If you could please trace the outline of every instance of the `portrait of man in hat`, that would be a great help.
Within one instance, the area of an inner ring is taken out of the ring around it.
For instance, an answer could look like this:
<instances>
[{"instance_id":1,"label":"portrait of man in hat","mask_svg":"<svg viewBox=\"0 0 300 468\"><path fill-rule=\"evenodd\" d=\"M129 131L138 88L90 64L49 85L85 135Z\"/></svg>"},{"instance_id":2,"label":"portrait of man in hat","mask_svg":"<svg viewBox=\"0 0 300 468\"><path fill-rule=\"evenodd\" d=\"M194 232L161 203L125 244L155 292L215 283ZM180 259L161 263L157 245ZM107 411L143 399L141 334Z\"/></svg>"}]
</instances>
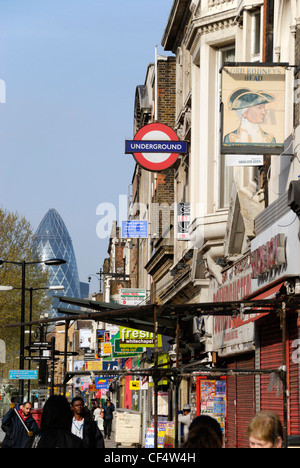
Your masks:
<instances>
[{"instance_id":1,"label":"portrait of man in hat","mask_svg":"<svg viewBox=\"0 0 300 468\"><path fill-rule=\"evenodd\" d=\"M264 131L261 125L264 123L267 113L266 105L274 101L274 97L269 93L251 90L247 88L241 88L231 93L228 104L229 109L235 112L240 121L240 127L224 136L224 144L230 144L241 143L248 144L271 145L277 144L274 136Z\"/></svg>"}]
</instances>

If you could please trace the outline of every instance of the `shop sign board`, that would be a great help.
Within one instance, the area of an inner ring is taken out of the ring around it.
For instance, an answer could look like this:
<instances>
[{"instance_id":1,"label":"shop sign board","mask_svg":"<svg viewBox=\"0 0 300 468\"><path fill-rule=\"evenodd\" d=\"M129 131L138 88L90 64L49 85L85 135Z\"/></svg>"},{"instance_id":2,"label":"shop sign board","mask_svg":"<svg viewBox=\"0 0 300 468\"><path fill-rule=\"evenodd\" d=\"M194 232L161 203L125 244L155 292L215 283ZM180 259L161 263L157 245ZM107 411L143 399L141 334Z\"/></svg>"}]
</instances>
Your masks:
<instances>
[{"instance_id":1,"label":"shop sign board","mask_svg":"<svg viewBox=\"0 0 300 468\"><path fill-rule=\"evenodd\" d=\"M222 69L222 104L221 154L241 154L248 155L279 154L283 153L285 137L286 75L287 64L239 63L240 64L228 63Z\"/></svg>"},{"instance_id":2,"label":"shop sign board","mask_svg":"<svg viewBox=\"0 0 300 468\"><path fill-rule=\"evenodd\" d=\"M131 306L137 306L142 304L146 301L147 293L145 289L129 288L121 288L120 291L120 304Z\"/></svg>"},{"instance_id":3,"label":"shop sign board","mask_svg":"<svg viewBox=\"0 0 300 468\"><path fill-rule=\"evenodd\" d=\"M155 347L155 338L154 333L148 332L146 331L133 329L124 327L120 327L120 346L122 350L122 346L123 347L127 348L128 346L133 347L133 346L140 347ZM158 347L162 347L162 339L161 335L158 335Z\"/></svg>"},{"instance_id":4,"label":"shop sign board","mask_svg":"<svg viewBox=\"0 0 300 468\"><path fill-rule=\"evenodd\" d=\"M212 316L213 325L212 342L213 350L224 356L236 353L239 349L241 351L246 350L249 345L254 339L254 325L252 322L255 318L255 313L251 316L240 317L218 316ZM252 274L250 258L250 253L241 259L224 272L222 276L222 285L219 285L216 280L211 280L210 287L211 295L213 302L223 302L238 301L251 294L251 282Z\"/></svg>"},{"instance_id":5,"label":"shop sign board","mask_svg":"<svg viewBox=\"0 0 300 468\"><path fill-rule=\"evenodd\" d=\"M300 252L298 235L299 231L299 220L297 216L294 212L290 211L251 241L251 266L252 270L251 291L253 293L284 278L300 275Z\"/></svg>"},{"instance_id":6,"label":"shop sign board","mask_svg":"<svg viewBox=\"0 0 300 468\"><path fill-rule=\"evenodd\" d=\"M109 389L111 379L110 379L95 377L95 388L98 389Z\"/></svg>"},{"instance_id":7,"label":"shop sign board","mask_svg":"<svg viewBox=\"0 0 300 468\"><path fill-rule=\"evenodd\" d=\"M189 229L191 222L191 208L190 203L185 202L183 203L178 203L177 206L177 240L183 241L187 241L190 240L190 236Z\"/></svg>"}]
</instances>

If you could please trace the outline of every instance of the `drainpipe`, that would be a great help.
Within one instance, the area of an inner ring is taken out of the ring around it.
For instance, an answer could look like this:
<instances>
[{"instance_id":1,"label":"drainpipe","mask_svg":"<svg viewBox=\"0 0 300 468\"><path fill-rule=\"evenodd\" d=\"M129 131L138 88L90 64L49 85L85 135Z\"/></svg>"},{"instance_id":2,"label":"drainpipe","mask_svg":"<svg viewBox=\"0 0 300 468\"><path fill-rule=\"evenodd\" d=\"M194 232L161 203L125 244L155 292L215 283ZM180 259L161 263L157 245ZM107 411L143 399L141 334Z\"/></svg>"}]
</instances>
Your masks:
<instances>
[{"instance_id":1,"label":"drainpipe","mask_svg":"<svg viewBox=\"0 0 300 468\"><path fill-rule=\"evenodd\" d=\"M264 0L264 6L263 29L263 56L262 61L268 63L273 63L273 56L274 34L274 0ZM262 172L262 181L261 181L264 191L265 207L269 206L268 183L268 176L271 163L271 155L264 155L264 164Z\"/></svg>"}]
</instances>

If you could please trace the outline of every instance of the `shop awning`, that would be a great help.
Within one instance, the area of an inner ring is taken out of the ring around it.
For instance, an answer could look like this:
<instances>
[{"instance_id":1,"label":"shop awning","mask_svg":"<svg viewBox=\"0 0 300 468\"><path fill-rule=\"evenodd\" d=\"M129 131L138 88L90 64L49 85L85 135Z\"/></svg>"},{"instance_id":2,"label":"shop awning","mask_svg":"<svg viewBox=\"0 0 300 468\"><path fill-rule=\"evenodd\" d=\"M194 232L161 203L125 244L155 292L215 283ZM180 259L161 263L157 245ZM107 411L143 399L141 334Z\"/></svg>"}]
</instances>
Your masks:
<instances>
[{"instance_id":1,"label":"shop awning","mask_svg":"<svg viewBox=\"0 0 300 468\"><path fill-rule=\"evenodd\" d=\"M226 316L238 317L240 313L245 319L248 314L262 314L261 310L264 308L270 312L281 307L282 300L276 297L266 298L255 298L247 300L227 302L214 302L186 304L150 304L132 307L113 303L107 303L64 296L55 296L62 303L81 307L87 309L86 311L68 311L68 309L57 309L64 314L60 317L45 319L23 323L16 323L8 325L8 327L14 327L24 325L45 324L55 322L59 320L93 320L151 332L155 333L155 323L157 326L157 333L163 335L175 338L177 325L179 324L181 334L190 333L191 328L191 324L194 318L208 315L215 316ZM296 296L288 296L288 308L300 309L300 298ZM278 284L277 292L280 288Z\"/></svg>"}]
</instances>

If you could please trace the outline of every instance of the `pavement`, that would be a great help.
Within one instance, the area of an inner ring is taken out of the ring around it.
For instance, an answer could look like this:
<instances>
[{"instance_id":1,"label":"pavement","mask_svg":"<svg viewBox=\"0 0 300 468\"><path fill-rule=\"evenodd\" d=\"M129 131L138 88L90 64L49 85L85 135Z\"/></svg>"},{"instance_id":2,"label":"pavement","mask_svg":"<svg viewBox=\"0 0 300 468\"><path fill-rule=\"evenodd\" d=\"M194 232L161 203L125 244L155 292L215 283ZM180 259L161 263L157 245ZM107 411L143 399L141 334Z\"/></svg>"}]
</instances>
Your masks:
<instances>
[{"instance_id":1,"label":"pavement","mask_svg":"<svg viewBox=\"0 0 300 468\"><path fill-rule=\"evenodd\" d=\"M109 440L108 438L104 439L105 447L106 448L110 449L112 448L116 448L115 437L115 433L113 432L111 433L111 437Z\"/></svg>"}]
</instances>

